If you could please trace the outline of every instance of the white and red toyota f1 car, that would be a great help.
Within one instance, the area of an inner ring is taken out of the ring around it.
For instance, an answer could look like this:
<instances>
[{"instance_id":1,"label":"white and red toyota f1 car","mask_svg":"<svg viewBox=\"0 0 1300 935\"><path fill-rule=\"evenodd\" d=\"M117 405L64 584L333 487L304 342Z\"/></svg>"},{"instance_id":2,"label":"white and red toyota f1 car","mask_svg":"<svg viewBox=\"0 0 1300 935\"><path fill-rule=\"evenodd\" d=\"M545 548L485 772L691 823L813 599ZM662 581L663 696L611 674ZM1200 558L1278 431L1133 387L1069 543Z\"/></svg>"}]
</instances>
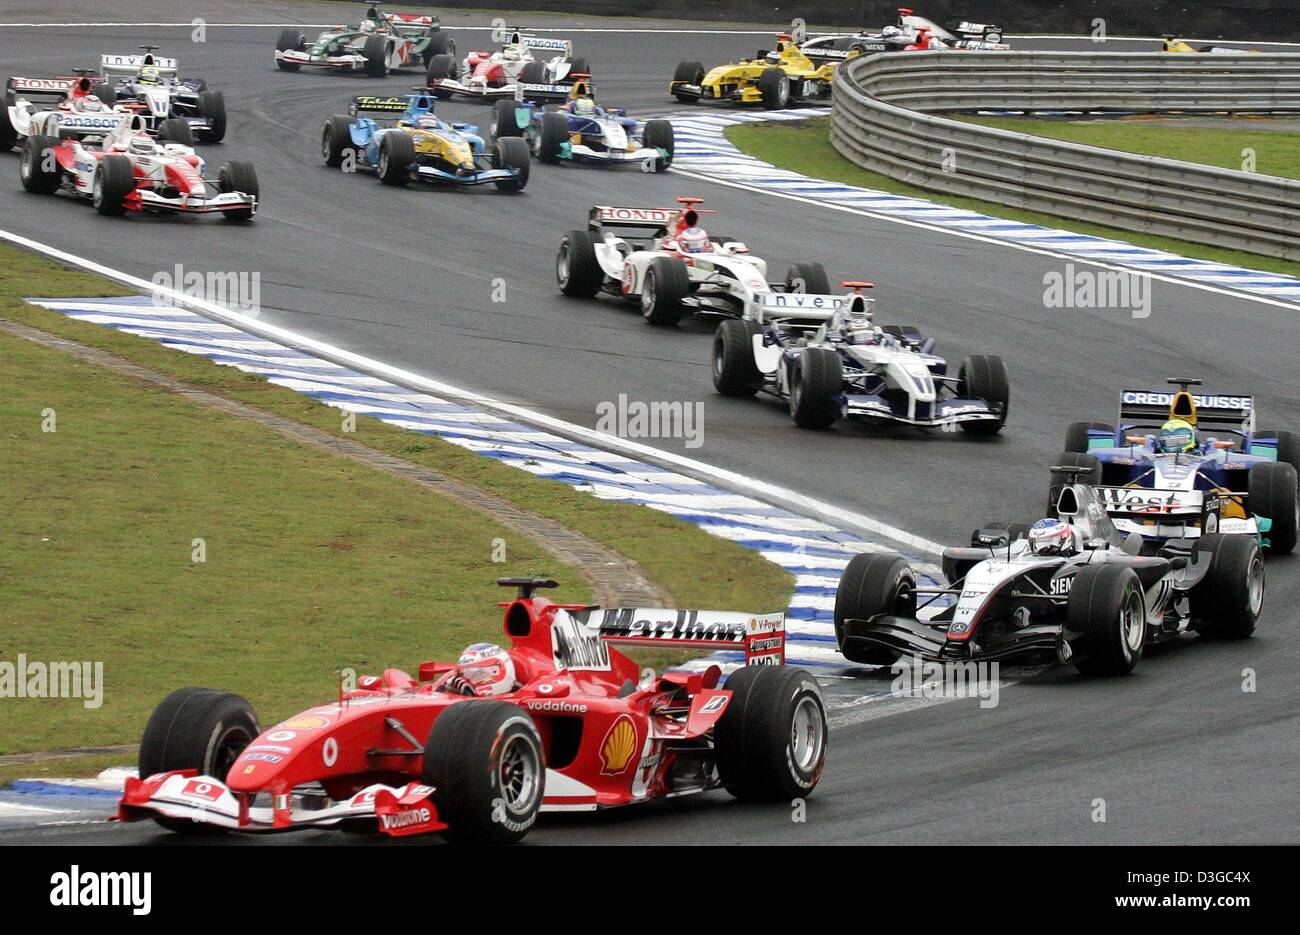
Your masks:
<instances>
[{"instance_id":1,"label":"white and red toyota f1 car","mask_svg":"<svg viewBox=\"0 0 1300 935\"><path fill-rule=\"evenodd\" d=\"M143 119L134 113L105 111L97 116L104 122L97 134L64 140L50 130L61 130L66 119L85 119L85 115L46 114L24 145L20 161L21 184L29 192L51 194L63 191L91 201L100 214L115 216L138 211L199 214L219 213L232 222L251 220L259 205L259 185L251 163L231 160L222 165L216 179L205 178L206 163L190 146L155 140L148 135Z\"/></svg>"},{"instance_id":2,"label":"white and red toyota f1 car","mask_svg":"<svg viewBox=\"0 0 1300 935\"><path fill-rule=\"evenodd\" d=\"M428 86L439 99L460 96L481 99L516 97L522 100L558 100L568 97L577 74L590 78L590 67L585 58L574 58L572 41L531 35L515 29L499 51L478 50L470 52L459 65L452 54L435 55L429 60L427 71ZM544 59L538 56L549 53L551 57Z\"/></svg>"},{"instance_id":3,"label":"white and red toyota f1 car","mask_svg":"<svg viewBox=\"0 0 1300 935\"><path fill-rule=\"evenodd\" d=\"M543 810L592 810L723 787L741 799L787 801L810 794L820 778L827 744L827 722L819 686L807 672L783 666L784 615L654 609L610 609L556 604L534 594L556 582L519 577L498 582L519 591L504 607L504 631L511 647L457 663L422 663L414 677L395 668L360 680L357 688L262 731L250 705L237 695L210 689L180 689L163 700L147 724L139 753L139 779L128 780L116 817L128 821L150 818L178 833L267 832L326 827L372 830L395 836L441 831L462 841L509 843L521 840ZM747 663L720 688L718 666L696 674L642 671L614 645L710 648L742 653Z\"/></svg>"}]
</instances>

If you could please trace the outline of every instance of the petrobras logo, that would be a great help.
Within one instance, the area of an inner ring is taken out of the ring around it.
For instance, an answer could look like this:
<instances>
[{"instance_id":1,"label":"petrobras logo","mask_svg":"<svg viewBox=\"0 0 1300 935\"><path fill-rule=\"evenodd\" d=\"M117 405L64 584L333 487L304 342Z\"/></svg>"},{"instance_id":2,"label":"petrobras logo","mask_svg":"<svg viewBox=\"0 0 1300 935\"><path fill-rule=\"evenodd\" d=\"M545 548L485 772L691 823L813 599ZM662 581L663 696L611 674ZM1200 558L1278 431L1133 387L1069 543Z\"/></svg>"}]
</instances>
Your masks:
<instances>
[{"instance_id":1,"label":"petrobras logo","mask_svg":"<svg viewBox=\"0 0 1300 935\"><path fill-rule=\"evenodd\" d=\"M648 208L597 207L597 218L602 221L629 223L660 224L667 224L673 219L675 212L671 209Z\"/></svg>"},{"instance_id":2,"label":"petrobras logo","mask_svg":"<svg viewBox=\"0 0 1300 935\"><path fill-rule=\"evenodd\" d=\"M835 311L845 303L845 296L827 295L793 292L766 292L755 294L755 302L765 309L785 309L801 311Z\"/></svg>"},{"instance_id":3,"label":"petrobras logo","mask_svg":"<svg viewBox=\"0 0 1300 935\"><path fill-rule=\"evenodd\" d=\"M1193 400L1197 408L1248 411L1253 408L1253 398L1249 396L1225 395L1193 395ZM1170 392L1154 391L1123 391L1121 399L1122 405L1154 406L1167 407L1171 405L1175 394Z\"/></svg>"}]
</instances>

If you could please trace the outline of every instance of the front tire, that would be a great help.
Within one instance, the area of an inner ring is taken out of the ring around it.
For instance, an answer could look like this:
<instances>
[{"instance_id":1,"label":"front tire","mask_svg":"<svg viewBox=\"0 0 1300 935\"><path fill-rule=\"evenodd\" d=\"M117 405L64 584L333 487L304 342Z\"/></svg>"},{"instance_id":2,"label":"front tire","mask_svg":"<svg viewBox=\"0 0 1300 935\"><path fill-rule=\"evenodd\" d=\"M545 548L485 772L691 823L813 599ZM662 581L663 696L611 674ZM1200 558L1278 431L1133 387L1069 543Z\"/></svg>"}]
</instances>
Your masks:
<instances>
[{"instance_id":1,"label":"front tire","mask_svg":"<svg viewBox=\"0 0 1300 935\"><path fill-rule=\"evenodd\" d=\"M659 326L675 326L684 315L683 301L689 293L690 282L688 269L682 260L672 257L655 257L646 271L640 298L642 313L648 324Z\"/></svg>"},{"instance_id":2,"label":"front tire","mask_svg":"<svg viewBox=\"0 0 1300 935\"><path fill-rule=\"evenodd\" d=\"M238 192L252 197L255 203L253 207L231 209L223 212L223 216L227 221L243 222L251 220L260 204L260 187L256 173L251 163L246 161L233 160L224 164L219 171L218 185L222 192Z\"/></svg>"},{"instance_id":3,"label":"front tire","mask_svg":"<svg viewBox=\"0 0 1300 935\"><path fill-rule=\"evenodd\" d=\"M557 281L561 291L566 296L588 298L598 295L605 277L596 255L594 241L588 231L574 230L566 234L557 253L556 264Z\"/></svg>"},{"instance_id":4,"label":"front tire","mask_svg":"<svg viewBox=\"0 0 1300 935\"><path fill-rule=\"evenodd\" d=\"M335 115L328 118L324 125L321 146L323 160L328 167L337 168L343 165L345 160L356 152L350 131L350 122L347 117Z\"/></svg>"},{"instance_id":5,"label":"front tire","mask_svg":"<svg viewBox=\"0 0 1300 935\"><path fill-rule=\"evenodd\" d=\"M705 75L705 71L700 61L686 60L678 63L675 69L673 79L674 84L684 83L698 86L702 84ZM695 95L674 92L674 96L682 103L696 103L699 98Z\"/></svg>"},{"instance_id":6,"label":"front tire","mask_svg":"<svg viewBox=\"0 0 1300 935\"><path fill-rule=\"evenodd\" d=\"M135 188L134 170L128 157L120 155L110 155L99 158L94 172L92 186L92 201L97 212L106 216L122 216L127 210L126 198Z\"/></svg>"},{"instance_id":7,"label":"front tire","mask_svg":"<svg viewBox=\"0 0 1300 935\"><path fill-rule=\"evenodd\" d=\"M523 137L524 129L519 126L516 114L518 104L511 99L501 99L494 102L491 123L492 138L497 139L505 137Z\"/></svg>"},{"instance_id":8,"label":"front tire","mask_svg":"<svg viewBox=\"0 0 1300 935\"><path fill-rule=\"evenodd\" d=\"M812 794L823 769L828 737L827 719L820 689L815 679L805 670L789 667L749 666L734 672L723 686L733 694L714 731L718 770L726 790L743 801L788 801Z\"/></svg>"},{"instance_id":9,"label":"front tire","mask_svg":"<svg viewBox=\"0 0 1300 935\"><path fill-rule=\"evenodd\" d=\"M540 162L547 164L556 164L560 162L563 144L569 140L568 118L563 114L551 110L543 114L540 131L537 138L536 154Z\"/></svg>"},{"instance_id":10,"label":"front tire","mask_svg":"<svg viewBox=\"0 0 1300 935\"><path fill-rule=\"evenodd\" d=\"M763 378L754 361L753 339L762 335L762 328L755 322L729 318L720 323L714 337L712 363L712 375L716 391L723 396L742 398L754 396L763 384Z\"/></svg>"},{"instance_id":11,"label":"front tire","mask_svg":"<svg viewBox=\"0 0 1300 935\"><path fill-rule=\"evenodd\" d=\"M516 137L503 137L495 142L494 164L496 168L516 170L512 178L497 180L495 184L497 189L504 192L519 192L525 188L529 178L531 162L527 145L524 140Z\"/></svg>"},{"instance_id":12,"label":"front tire","mask_svg":"<svg viewBox=\"0 0 1300 935\"><path fill-rule=\"evenodd\" d=\"M839 417L840 411L836 398L843 389L843 371L838 352L829 348L812 347L804 350L796 359L791 379L789 408L791 416L799 427L813 429L829 429Z\"/></svg>"},{"instance_id":13,"label":"front tire","mask_svg":"<svg viewBox=\"0 0 1300 935\"><path fill-rule=\"evenodd\" d=\"M660 150L665 154L656 160L655 168L657 172L665 171L672 163L675 157L675 136L671 122L663 119L653 119L646 122L643 132L642 142L644 146Z\"/></svg>"},{"instance_id":14,"label":"front tire","mask_svg":"<svg viewBox=\"0 0 1300 935\"><path fill-rule=\"evenodd\" d=\"M519 842L535 822L544 795L545 769L541 739L535 723L521 707L502 701L472 700L450 705L437 717L426 743L422 776L424 783L435 788L434 799L440 818L448 824L447 837L460 842L483 844L506 844Z\"/></svg>"},{"instance_id":15,"label":"front tire","mask_svg":"<svg viewBox=\"0 0 1300 935\"><path fill-rule=\"evenodd\" d=\"M366 59L364 69L366 74L371 77L378 78L386 77L389 72L389 48L388 41L384 36L372 35L367 38L362 49L362 55Z\"/></svg>"},{"instance_id":16,"label":"front tire","mask_svg":"<svg viewBox=\"0 0 1300 935\"><path fill-rule=\"evenodd\" d=\"M306 37L304 33L291 28L285 28L280 32L276 47L278 51L300 51L306 44ZM287 62L277 57L276 62L278 68L287 72L298 72L301 66L298 62Z\"/></svg>"},{"instance_id":17,"label":"front tire","mask_svg":"<svg viewBox=\"0 0 1300 935\"><path fill-rule=\"evenodd\" d=\"M410 136L401 131L386 133L381 137L377 173L382 184L393 186L406 186L410 180L410 167L415 160L414 144Z\"/></svg>"},{"instance_id":18,"label":"front tire","mask_svg":"<svg viewBox=\"0 0 1300 935\"><path fill-rule=\"evenodd\" d=\"M995 355L974 355L964 360L959 372L959 393L961 398L982 400L993 408L1000 407L1000 418L995 421L985 420L960 422L961 429L971 434L984 435L998 434L1004 426L1009 409L1009 380L1005 366L1001 358Z\"/></svg>"},{"instance_id":19,"label":"front tire","mask_svg":"<svg viewBox=\"0 0 1300 935\"><path fill-rule=\"evenodd\" d=\"M917 612L915 575L906 561L899 556L887 553L861 553L850 560L837 586L834 610L834 630L839 651L850 661L862 664L888 666L900 659L897 652L883 648L845 647L845 621L852 619L866 620L881 614L913 618Z\"/></svg>"},{"instance_id":20,"label":"front tire","mask_svg":"<svg viewBox=\"0 0 1300 935\"><path fill-rule=\"evenodd\" d=\"M767 109L783 109L788 106L790 98L790 78L780 67L769 67L759 74L756 85L761 97L762 106Z\"/></svg>"},{"instance_id":21,"label":"front tire","mask_svg":"<svg viewBox=\"0 0 1300 935\"><path fill-rule=\"evenodd\" d=\"M60 146L60 141L55 137L39 135L27 138L20 159L20 176L23 188L28 192L47 194L56 192L62 183L62 170L52 152Z\"/></svg>"},{"instance_id":22,"label":"front tire","mask_svg":"<svg viewBox=\"0 0 1300 935\"><path fill-rule=\"evenodd\" d=\"M1086 675L1114 676L1129 674L1141 659L1146 639L1146 618L1145 601L1140 580L1131 568L1120 564L1099 564L1082 567L1076 574L1071 587L1067 610L1067 629L1081 634L1071 646L1072 653L1079 653L1079 659L1074 663L1077 670Z\"/></svg>"},{"instance_id":23,"label":"front tire","mask_svg":"<svg viewBox=\"0 0 1300 935\"><path fill-rule=\"evenodd\" d=\"M224 139L227 127L227 116L223 93L219 91L200 91L198 98L198 113L209 120L209 127L200 133L202 140L207 143L219 143Z\"/></svg>"},{"instance_id":24,"label":"front tire","mask_svg":"<svg viewBox=\"0 0 1300 935\"><path fill-rule=\"evenodd\" d=\"M261 732L255 711L244 698L228 692L202 688L182 688L171 693L157 706L146 725L138 756L138 772L142 779L157 774L180 770L192 770L223 782L238 756ZM155 815L152 819L163 827L182 834L203 835L221 833L224 829L192 821Z\"/></svg>"},{"instance_id":25,"label":"front tire","mask_svg":"<svg viewBox=\"0 0 1300 935\"><path fill-rule=\"evenodd\" d=\"M1195 543L1194 554L1198 559L1205 554L1211 562L1209 573L1191 590L1190 597L1195 629L1205 635L1234 639L1244 639L1252 635L1262 610L1265 586L1265 565L1259 544L1253 536L1217 534L1203 536Z\"/></svg>"},{"instance_id":26,"label":"front tire","mask_svg":"<svg viewBox=\"0 0 1300 935\"><path fill-rule=\"evenodd\" d=\"M433 90L434 96L438 99L447 99L452 96L451 92L437 87L436 83L441 80L457 78L457 64L453 55L447 54L435 54L430 58L426 72L427 85Z\"/></svg>"}]
</instances>

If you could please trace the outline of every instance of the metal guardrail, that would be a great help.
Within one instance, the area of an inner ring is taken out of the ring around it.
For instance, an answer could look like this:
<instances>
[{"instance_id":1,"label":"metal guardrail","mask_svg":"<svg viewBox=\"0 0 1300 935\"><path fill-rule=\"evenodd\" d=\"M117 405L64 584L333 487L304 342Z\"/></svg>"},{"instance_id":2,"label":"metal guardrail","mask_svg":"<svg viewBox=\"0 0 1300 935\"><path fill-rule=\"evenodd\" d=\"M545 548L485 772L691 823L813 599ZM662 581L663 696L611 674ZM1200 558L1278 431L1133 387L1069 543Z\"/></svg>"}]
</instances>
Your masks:
<instances>
[{"instance_id":1,"label":"metal guardrail","mask_svg":"<svg viewBox=\"0 0 1300 935\"><path fill-rule=\"evenodd\" d=\"M1300 114L1300 55L1275 53L1235 56L1202 54L1057 52L926 52L867 56L842 65L835 81L830 140L840 153L862 167L923 188L1116 227L1290 259L1300 259L1300 181L1110 150L987 127L939 115L944 112L986 110L1202 114L1221 113Z\"/></svg>"}]
</instances>

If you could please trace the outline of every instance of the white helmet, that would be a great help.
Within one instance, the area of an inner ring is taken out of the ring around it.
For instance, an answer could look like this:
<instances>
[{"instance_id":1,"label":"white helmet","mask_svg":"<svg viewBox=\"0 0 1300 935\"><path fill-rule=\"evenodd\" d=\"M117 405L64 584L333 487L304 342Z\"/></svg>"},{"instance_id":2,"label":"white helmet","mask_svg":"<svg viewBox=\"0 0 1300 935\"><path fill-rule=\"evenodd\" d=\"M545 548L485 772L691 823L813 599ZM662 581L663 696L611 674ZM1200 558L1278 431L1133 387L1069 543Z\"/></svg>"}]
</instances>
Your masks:
<instances>
[{"instance_id":1,"label":"white helmet","mask_svg":"<svg viewBox=\"0 0 1300 935\"><path fill-rule=\"evenodd\" d=\"M516 688L517 682L515 666L508 652L498 645L490 643L476 643L469 646L460 656L458 660L461 675L473 688L477 696L494 696L508 693Z\"/></svg>"},{"instance_id":2,"label":"white helmet","mask_svg":"<svg viewBox=\"0 0 1300 935\"><path fill-rule=\"evenodd\" d=\"M692 227L683 231L677 238L680 250L686 253L700 253L705 252L711 247L711 242L707 233L702 227Z\"/></svg>"},{"instance_id":3,"label":"white helmet","mask_svg":"<svg viewBox=\"0 0 1300 935\"><path fill-rule=\"evenodd\" d=\"M1067 555L1075 552L1074 529L1068 524L1056 518L1044 518L1033 524L1028 533L1028 537L1032 551L1036 554L1045 555Z\"/></svg>"},{"instance_id":4,"label":"white helmet","mask_svg":"<svg viewBox=\"0 0 1300 935\"><path fill-rule=\"evenodd\" d=\"M901 30L896 26L885 26L882 30L882 38L887 39L893 39L898 38L901 34Z\"/></svg>"}]
</instances>

